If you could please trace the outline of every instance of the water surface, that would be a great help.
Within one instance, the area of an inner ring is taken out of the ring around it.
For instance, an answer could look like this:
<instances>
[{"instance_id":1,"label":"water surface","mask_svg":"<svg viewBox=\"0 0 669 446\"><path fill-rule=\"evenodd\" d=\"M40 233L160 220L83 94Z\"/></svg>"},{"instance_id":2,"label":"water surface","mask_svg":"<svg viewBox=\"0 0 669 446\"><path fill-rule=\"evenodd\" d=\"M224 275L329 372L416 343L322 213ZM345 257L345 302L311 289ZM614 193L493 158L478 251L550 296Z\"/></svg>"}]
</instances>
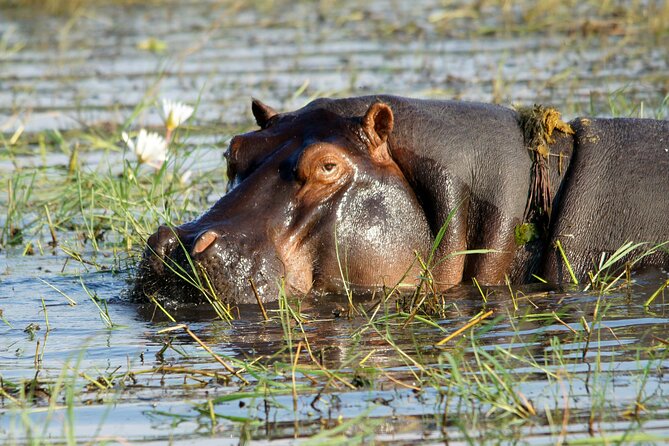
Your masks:
<instances>
[{"instance_id":1,"label":"water surface","mask_svg":"<svg viewBox=\"0 0 669 446\"><path fill-rule=\"evenodd\" d=\"M377 298L357 296L355 306L367 312L348 318L341 314L348 302L344 296L312 296L302 302L303 325L282 318L276 307L270 308L271 322L264 322L256 307L241 308L242 317L228 324L206 308L186 308L174 315L244 378L233 376L184 331L159 332L174 325L151 306L141 307L126 298L134 258L118 263L111 233L99 252L83 252L106 270L74 261L59 248L48 249L48 231L28 235L44 249L26 257L21 246L3 248L0 258L0 374L0 440L13 445L33 440L122 443L238 444L245 439L281 443L318 434L332 443L353 441L403 444L419 442L553 444L560 441L651 443L669 439L669 305L663 293L648 307L643 302L667 280L666 270L636 275L634 283L601 296L577 288L535 285L522 288L516 309L506 288L493 288L486 304L475 287L465 284L445 294L442 311L431 323L419 317L408 323L391 301L373 316ZM456 2L448 8L436 1L402 2L375 0L361 6L356 2L245 5L231 2L158 2L154 4L89 7L63 17L5 5L0 7L0 130L7 139L18 134L35 141L39 132L98 129L115 132L121 127L160 126L161 116L148 106L130 123L135 107L165 97L198 104L193 131L188 137L189 167L196 173L222 164L221 151L236 129L250 128L249 98L258 97L282 110L300 107L313 97L387 93L428 98L451 98L511 104L547 103L558 107L568 117L584 114L662 116L669 82L667 33L653 34L623 23L609 32L590 33L579 19L555 32L539 33L516 27L523 8L506 11L487 1L478 17L468 2ZM18 155L1 145L0 170L3 180L32 169L50 172L68 164L68 153L49 143L43 154L34 142ZM81 153L82 166L118 174L124 153L102 150ZM484 310L494 315L440 347L436 344ZM223 174L206 189L209 204L225 191ZM22 384L33 397L28 405L16 404ZM63 233L60 239L74 243L78 234ZM162 53L143 50L150 45L164 46ZM105 307L112 327L99 314Z\"/></svg>"}]
</instances>

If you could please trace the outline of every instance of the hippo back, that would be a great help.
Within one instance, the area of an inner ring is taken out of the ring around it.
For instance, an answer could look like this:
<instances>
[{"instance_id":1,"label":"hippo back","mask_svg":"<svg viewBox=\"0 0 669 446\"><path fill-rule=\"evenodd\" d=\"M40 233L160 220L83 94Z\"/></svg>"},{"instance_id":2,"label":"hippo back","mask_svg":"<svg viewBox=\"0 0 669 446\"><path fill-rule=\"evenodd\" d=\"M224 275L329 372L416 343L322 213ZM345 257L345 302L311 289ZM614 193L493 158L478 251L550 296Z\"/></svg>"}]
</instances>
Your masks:
<instances>
[{"instance_id":1,"label":"hippo back","mask_svg":"<svg viewBox=\"0 0 669 446\"><path fill-rule=\"evenodd\" d=\"M577 275L583 277L599 260L602 252L613 252L629 241L657 244L669 241L669 122L647 119L592 119L578 118L570 123L575 132L573 155L569 169L559 191L557 213L558 217L554 219L550 234L552 244L559 239L565 248L568 258ZM544 260L544 276L553 280L569 280L567 271L559 253L553 250ZM644 259L644 264L669 265L669 254L664 250Z\"/></svg>"}]
</instances>

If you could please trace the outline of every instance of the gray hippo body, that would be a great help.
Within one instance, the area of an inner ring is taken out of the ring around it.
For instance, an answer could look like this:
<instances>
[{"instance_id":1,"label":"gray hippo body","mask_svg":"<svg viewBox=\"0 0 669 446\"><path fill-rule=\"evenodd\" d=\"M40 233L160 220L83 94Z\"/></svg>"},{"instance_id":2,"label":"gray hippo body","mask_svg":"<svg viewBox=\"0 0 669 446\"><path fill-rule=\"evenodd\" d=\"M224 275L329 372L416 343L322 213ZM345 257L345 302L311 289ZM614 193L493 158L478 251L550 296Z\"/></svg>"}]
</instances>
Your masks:
<instances>
[{"instance_id":1,"label":"gray hippo body","mask_svg":"<svg viewBox=\"0 0 669 446\"><path fill-rule=\"evenodd\" d=\"M669 239L669 121L634 119L576 119L566 126L548 132L543 170L531 152L522 116L514 110L495 105L453 101L427 101L388 96L369 96L344 99L319 99L294 112L280 113L255 100L252 108L260 129L234 138L227 153L230 191L198 219L175 228L161 227L149 240L136 289L142 293L188 294L182 280L167 265L185 266L188 255L218 296L236 302L255 301L252 282L262 300L276 299L279 285L294 293L343 291L345 282L366 289L403 282L415 283L420 270L417 258L428 259L436 237L452 213L433 263L434 285L443 289L473 277L486 284L501 284L507 276L514 282L527 282L534 274L556 282L569 279L564 262L554 247L559 239L577 276L584 277L603 252L612 252L628 241L661 243ZM527 222L537 226L538 238L520 245L517 231ZM669 266L666 249L644 259L644 264ZM537 209L537 171L543 172L542 187L553 192L543 196L543 209ZM493 249L493 253L450 255L467 249Z\"/></svg>"},{"instance_id":2,"label":"gray hippo body","mask_svg":"<svg viewBox=\"0 0 669 446\"><path fill-rule=\"evenodd\" d=\"M649 119L595 119L579 118L570 123L575 132L573 139L573 152L567 173L558 191L556 212L551 225L549 246L560 240L577 275L582 278L599 262L602 252L611 253L627 242L663 243L669 240L669 122ZM553 281L568 280L568 275L560 255L554 250L546 250L542 265L541 274ZM647 258L640 264L669 265L666 248Z\"/></svg>"}]
</instances>

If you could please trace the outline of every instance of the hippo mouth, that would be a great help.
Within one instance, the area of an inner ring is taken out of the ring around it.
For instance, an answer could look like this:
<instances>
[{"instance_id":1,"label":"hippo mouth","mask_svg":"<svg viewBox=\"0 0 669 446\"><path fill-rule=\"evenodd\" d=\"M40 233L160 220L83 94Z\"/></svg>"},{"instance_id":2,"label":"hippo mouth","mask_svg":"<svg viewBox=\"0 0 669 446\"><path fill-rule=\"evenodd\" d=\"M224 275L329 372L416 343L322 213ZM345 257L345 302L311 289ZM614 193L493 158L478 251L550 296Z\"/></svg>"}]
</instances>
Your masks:
<instances>
[{"instance_id":1,"label":"hippo mouth","mask_svg":"<svg viewBox=\"0 0 669 446\"><path fill-rule=\"evenodd\" d=\"M165 307L173 307L184 302L199 304L218 302L227 305L255 303L257 299L278 294L284 267L279 260L257 248L258 244L243 237L235 237L234 242L227 237L211 230L192 236L180 229L161 226L158 231L149 238L145 252L138 268L137 279L131 293L136 300L155 299Z\"/></svg>"}]
</instances>

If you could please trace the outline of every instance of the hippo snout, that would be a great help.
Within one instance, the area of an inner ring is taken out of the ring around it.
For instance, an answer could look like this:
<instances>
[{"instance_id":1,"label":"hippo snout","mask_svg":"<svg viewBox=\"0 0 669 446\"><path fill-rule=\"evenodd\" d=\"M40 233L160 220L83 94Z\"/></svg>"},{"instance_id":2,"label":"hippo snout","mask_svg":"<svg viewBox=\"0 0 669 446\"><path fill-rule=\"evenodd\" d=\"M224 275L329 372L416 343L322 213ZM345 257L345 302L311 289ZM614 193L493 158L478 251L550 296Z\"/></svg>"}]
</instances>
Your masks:
<instances>
[{"instance_id":1,"label":"hippo snout","mask_svg":"<svg viewBox=\"0 0 669 446\"><path fill-rule=\"evenodd\" d=\"M140 299L145 295L156 295L166 301L184 301L184 295L188 296L186 301L200 302L212 299L212 294L223 302L238 303L255 302L255 297L251 290L251 281L261 296L275 295L278 291L277 278L284 274L283 265L272 249L267 249L260 240L249 237L245 234L220 228L197 230L160 226L158 230L147 239L147 246L139 270L138 280L133 294Z\"/></svg>"},{"instance_id":2,"label":"hippo snout","mask_svg":"<svg viewBox=\"0 0 669 446\"><path fill-rule=\"evenodd\" d=\"M155 274L163 274L165 267L165 259L174 251L175 247L179 245L179 238L175 229L162 224L157 231L148 238L147 242L147 246L144 253L144 267L149 267Z\"/></svg>"},{"instance_id":3,"label":"hippo snout","mask_svg":"<svg viewBox=\"0 0 669 446\"><path fill-rule=\"evenodd\" d=\"M164 272L164 263L174 252L177 247L190 252L192 258L196 256L202 257L204 252L209 248L214 249L216 244L220 237L218 232L211 230L207 230L201 233L190 234L179 229L161 225L157 231L148 238L145 256L151 258L151 265L155 272L160 273Z\"/></svg>"}]
</instances>

